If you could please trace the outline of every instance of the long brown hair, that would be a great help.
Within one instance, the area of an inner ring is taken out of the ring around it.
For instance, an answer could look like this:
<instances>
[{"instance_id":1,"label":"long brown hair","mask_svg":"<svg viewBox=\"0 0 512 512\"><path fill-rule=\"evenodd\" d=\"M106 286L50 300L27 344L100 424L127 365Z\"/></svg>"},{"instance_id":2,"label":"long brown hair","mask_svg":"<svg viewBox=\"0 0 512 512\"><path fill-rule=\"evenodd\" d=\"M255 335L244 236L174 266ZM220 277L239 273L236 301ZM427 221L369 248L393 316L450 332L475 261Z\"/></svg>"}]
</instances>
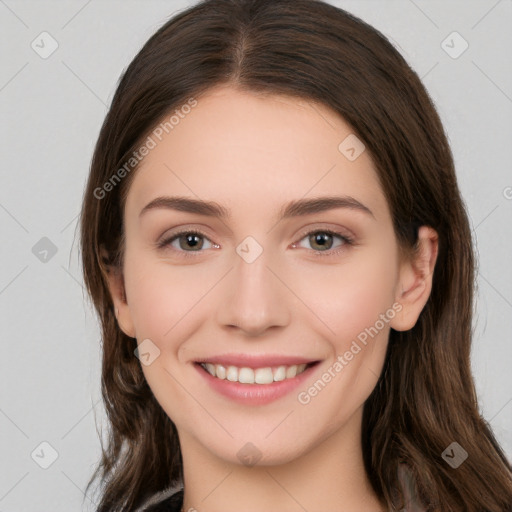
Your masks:
<instances>
[{"instance_id":1,"label":"long brown hair","mask_svg":"<svg viewBox=\"0 0 512 512\"><path fill-rule=\"evenodd\" d=\"M97 140L81 212L81 251L85 284L101 321L103 345L102 394L110 426L106 448L102 445L102 458L87 487L99 476L102 481L100 512L134 510L152 495L182 481L182 462L177 430L154 397L133 352L137 341L125 335L117 324L105 275L109 268L123 269L123 203L137 166L114 179L113 175L130 159L153 128L168 114L217 85L229 84L247 91L287 95L320 102L340 114L364 143L373 160L391 212L398 243L405 251L414 249L419 225L433 226L439 236L439 250L431 295L415 326L405 333L391 330L384 368L376 387L364 405L362 443L366 471L377 495L394 511L406 506L397 469L405 464L414 480L418 499L427 510L478 512L500 512L512 503L512 470L488 423L480 416L470 365L471 328L475 274L471 230L457 183L452 154L440 118L420 79L390 42L377 30L345 11L318 0L206 0L173 16L146 43L123 74ZM457 469L451 466L441 454L456 441L469 456ZM107 249L108 257L102 258L101 248Z\"/></svg>"}]
</instances>

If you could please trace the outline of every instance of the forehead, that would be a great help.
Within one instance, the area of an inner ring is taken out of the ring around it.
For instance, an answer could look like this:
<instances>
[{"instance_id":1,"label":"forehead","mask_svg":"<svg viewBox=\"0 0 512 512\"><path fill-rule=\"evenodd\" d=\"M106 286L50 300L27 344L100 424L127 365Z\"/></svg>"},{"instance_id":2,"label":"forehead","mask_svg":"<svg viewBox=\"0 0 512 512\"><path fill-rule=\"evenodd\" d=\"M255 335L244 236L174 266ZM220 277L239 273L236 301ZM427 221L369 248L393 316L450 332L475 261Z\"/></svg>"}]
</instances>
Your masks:
<instances>
[{"instance_id":1,"label":"forehead","mask_svg":"<svg viewBox=\"0 0 512 512\"><path fill-rule=\"evenodd\" d=\"M285 202L308 196L341 194L355 196L362 202L372 204L372 211L383 214L387 207L369 153L355 136L350 126L335 112L322 104L289 96L260 94L242 91L228 87L219 87L196 99L195 106L176 110L163 118L150 135L153 147L141 161L128 193L126 209L139 211L151 200L160 195L175 195L195 197L241 208L252 204L269 206L274 201L277 207Z\"/></svg>"}]
</instances>

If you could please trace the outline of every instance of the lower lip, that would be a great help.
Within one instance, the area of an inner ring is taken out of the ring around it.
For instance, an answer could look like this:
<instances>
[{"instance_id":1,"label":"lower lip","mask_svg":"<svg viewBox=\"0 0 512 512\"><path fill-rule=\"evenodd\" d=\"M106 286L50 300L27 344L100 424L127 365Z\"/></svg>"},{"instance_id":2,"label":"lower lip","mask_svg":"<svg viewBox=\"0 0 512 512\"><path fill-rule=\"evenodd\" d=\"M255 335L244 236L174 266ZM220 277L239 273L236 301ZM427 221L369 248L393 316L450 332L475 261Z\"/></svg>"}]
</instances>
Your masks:
<instances>
[{"instance_id":1,"label":"lower lip","mask_svg":"<svg viewBox=\"0 0 512 512\"><path fill-rule=\"evenodd\" d=\"M244 384L214 377L209 373L198 363L194 363L194 365L201 376L205 379L209 386L222 395L242 404L259 405L267 404L280 398L291 392L302 384L308 378L318 365L319 361L308 367L298 376L269 384Z\"/></svg>"}]
</instances>

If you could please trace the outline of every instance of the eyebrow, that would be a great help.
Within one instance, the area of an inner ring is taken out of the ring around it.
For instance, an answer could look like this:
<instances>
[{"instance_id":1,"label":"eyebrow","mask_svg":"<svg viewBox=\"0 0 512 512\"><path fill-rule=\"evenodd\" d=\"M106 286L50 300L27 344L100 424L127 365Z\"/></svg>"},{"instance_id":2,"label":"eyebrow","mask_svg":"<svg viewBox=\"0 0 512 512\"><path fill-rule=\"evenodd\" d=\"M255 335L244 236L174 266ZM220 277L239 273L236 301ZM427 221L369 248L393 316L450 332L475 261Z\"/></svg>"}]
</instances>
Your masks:
<instances>
[{"instance_id":1,"label":"eyebrow","mask_svg":"<svg viewBox=\"0 0 512 512\"><path fill-rule=\"evenodd\" d=\"M316 198L295 200L286 204L278 211L277 218L279 221L285 219L319 213L333 209L340 208L350 209L362 212L371 216L375 219L373 212L361 202L350 196L329 196ZM195 214L220 218L226 220L231 218L231 212L225 207L214 201L205 201L186 197L176 196L159 196L148 203L139 213L139 217L151 210L158 209L168 209Z\"/></svg>"}]
</instances>

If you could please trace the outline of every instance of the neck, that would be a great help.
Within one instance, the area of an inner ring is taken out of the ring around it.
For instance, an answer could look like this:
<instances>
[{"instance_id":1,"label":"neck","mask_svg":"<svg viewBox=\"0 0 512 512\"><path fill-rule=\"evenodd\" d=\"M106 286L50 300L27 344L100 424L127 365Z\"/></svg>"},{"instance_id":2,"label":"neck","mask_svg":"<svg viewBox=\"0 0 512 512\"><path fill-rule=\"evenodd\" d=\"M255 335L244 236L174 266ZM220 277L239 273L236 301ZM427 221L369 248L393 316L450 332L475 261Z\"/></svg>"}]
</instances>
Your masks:
<instances>
[{"instance_id":1,"label":"neck","mask_svg":"<svg viewBox=\"0 0 512 512\"><path fill-rule=\"evenodd\" d=\"M306 451L292 460L284 464L247 466L217 457L185 432L179 432L183 463L184 485L183 511L234 512L240 511L255 512L263 510L277 510L318 512L328 510L344 510L352 512L383 512L384 508L371 487L364 468L361 443L361 408L343 428L326 437L316 446L306 447Z\"/></svg>"}]
</instances>

